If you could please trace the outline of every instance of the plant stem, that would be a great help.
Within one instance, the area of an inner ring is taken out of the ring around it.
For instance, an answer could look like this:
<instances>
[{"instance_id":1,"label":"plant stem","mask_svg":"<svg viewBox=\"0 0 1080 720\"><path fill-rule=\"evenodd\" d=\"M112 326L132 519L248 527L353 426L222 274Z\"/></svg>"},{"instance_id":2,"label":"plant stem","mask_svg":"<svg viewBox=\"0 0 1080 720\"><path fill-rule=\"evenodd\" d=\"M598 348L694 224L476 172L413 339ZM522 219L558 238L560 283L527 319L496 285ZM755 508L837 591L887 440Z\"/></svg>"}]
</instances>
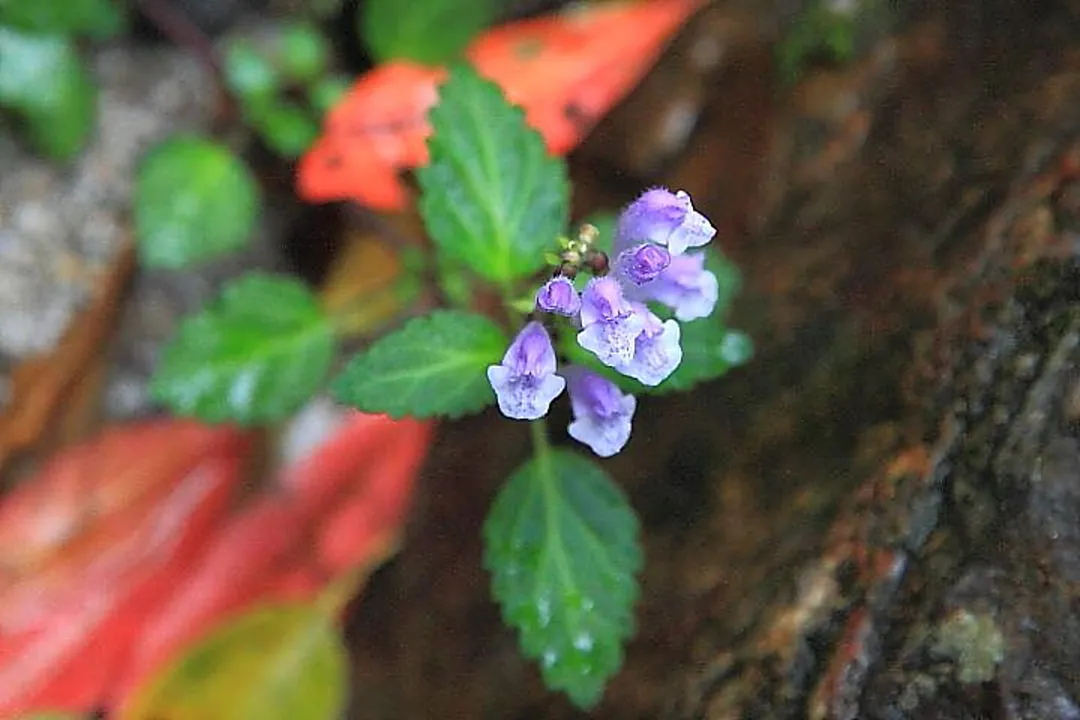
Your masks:
<instances>
[{"instance_id":1,"label":"plant stem","mask_svg":"<svg viewBox=\"0 0 1080 720\"><path fill-rule=\"evenodd\" d=\"M550 458L551 447L546 429L546 420L541 418L530 422L530 427L535 457L538 464L545 465L549 462Z\"/></svg>"}]
</instances>

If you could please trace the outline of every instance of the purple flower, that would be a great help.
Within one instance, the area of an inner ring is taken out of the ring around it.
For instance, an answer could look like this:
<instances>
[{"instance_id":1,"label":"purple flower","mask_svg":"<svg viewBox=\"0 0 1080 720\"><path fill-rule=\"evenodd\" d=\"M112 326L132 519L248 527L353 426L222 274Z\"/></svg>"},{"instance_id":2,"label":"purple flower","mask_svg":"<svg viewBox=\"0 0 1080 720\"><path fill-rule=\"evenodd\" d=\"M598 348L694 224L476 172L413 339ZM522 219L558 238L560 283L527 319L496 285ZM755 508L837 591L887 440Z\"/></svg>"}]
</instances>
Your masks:
<instances>
[{"instance_id":1,"label":"purple flower","mask_svg":"<svg viewBox=\"0 0 1080 720\"><path fill-rule=\"evenodd\" d=\"M571 366L565 370L574 419L568 426L568 433L575 439L589 446L597 456L609 457L619 452L625 445L631 433L631 422L636 406L636 399L631 395L621 393L617 386L605 378L583 367Z\"/></svg>"},{"instance_id":2,"label":"purple flower","mask_svg":"<svg viewBox=\"0 0 1080 720\"><path fill-rule=\"evenodd\" d=\"M581 347L592 352L606 365L618 369L632 361L635 349L635 340L644 328L645 318L624 297L619 283L611 275L591 279L583 292L580 316L583 329L578 333L577 340Z\"/></svg>"},{"instance_id":3,"label":"purple flower","mask_svg":"<svg viewBox=\"0 0 1080 720\"><path fill-rule=\"evenodd\" d=\"M662 188L655 188L647 191L625 209L619 218L615 242L615 251L620 251L642 242L648 242L666 246L672 256L679 256L689 247L697 247L707 244L717 231L704 216L693 209L689 195L682 190L674 193Z\"/></svg>"},{"instance_id":4,"label":"purple flower","mask_svg":"<svg viewBox=\"0 0 1080 720\"><path fill-rule=\"evenodd\" d=\"M677 319L684 322L708 316L712 313L719 295L719 286L717 277L711 272L704 269L705 253L683 254L672 259L670 266L642 291L648 299L656 300L672 308Z\"/></svg>"},{"instance_id":5,"label":"purple flower","mask_svg":"<svg viewBox=\"0 0 1080 720\"><path fill-rule=\"evenodd\" d=\"M537 292L535 303L536 307L543 311L572 317L581 310L581 299L571 280L563 275L557 275L545 283Z\"/></svg>"},{"instance_id":6,"label":"purple flower","mask_svg":"<svg viewBox=\"0 0 1080 720\"><path fill-rule=\"evenodd\" d=\"M616 271L635 285L640 286L649 283L660 275L672 262L671 254L661 246L645 243L623 251L618 256L616 262Z\"/></svg>"},{"instance_id":7,"label":"purple flower","mask_svg":"<svg viewBox=\"0 0 1080 720\"><path fill-rule=\"evenodd\" d=\"M635 347L631 361L624 366L617 369L624 374L637 380L645 385L656 386L668 377L681 364L682 354L680 343L681 330L679 324L673 319L662 321L642 304L634 303L635 309L645 322L642 330L635 340Z\"/></svg>"},{"instance_id":8,"label":"purple flower","mask_svg":"<svg viewBox=\"0 0 1080 720\"><path fill-rule=\"evenodd\" d=\"M496 394L500 410L506 416L513 419L531 420L540 418L546 414L552 401L563 391L566 381L556 374L556 356L549 336L542 324L533 320L521 330L508 349L500 365L490 365L487 370L488 379Z\"/></svg>"}]
</instances>

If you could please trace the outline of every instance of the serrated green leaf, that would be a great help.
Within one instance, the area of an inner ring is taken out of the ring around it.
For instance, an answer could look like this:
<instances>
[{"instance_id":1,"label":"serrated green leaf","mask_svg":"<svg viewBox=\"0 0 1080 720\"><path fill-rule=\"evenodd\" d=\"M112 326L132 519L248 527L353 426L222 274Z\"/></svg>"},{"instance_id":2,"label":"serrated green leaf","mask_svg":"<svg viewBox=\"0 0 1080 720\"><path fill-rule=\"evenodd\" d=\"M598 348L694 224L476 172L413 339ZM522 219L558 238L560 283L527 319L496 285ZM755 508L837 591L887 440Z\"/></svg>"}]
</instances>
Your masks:
<instances>
[{"instance_id":1,"label":"serrated green leaf","mask_svg":"<svg viewBox=\"0 0 1080 720\"><path fill-rule=\"evenodd\" d=\"M326 377L333 356L334 334L332 324L308 289L296 280L253 273L227 284L220 298L197 314L182 321L178 334L165 350L151 386L153 396L178 414L192 416L210 422L232 421L247 424L283 419L297 409L316 392Z\"/></svg>"},{"instance_id":2,"label":"serrated green leaf","mask_svg":"<svg viewBox=\"0 0 1080 720\"><path fill-rule=\"evenodd\" d=\"M246 243L254 227L258 215L260 203L257 185L246 165L225 147L206 139L195 137L175 137L157 146L144 158L139 169L135 190L134 209L136 236L142 261L151 266L176 268L238 249Z\"/></svg>"},{"instance_id":3,"label":"serrated green leaf","mask_svg":"<svg viewBox=\"0 0 1080 720\"><path fill-rule=\"evenodd\" d=\"M115 3L109 0L13 0L0 0L0 24L6 25L35 33L86 34L99 38L107 37L116 33L123 27L123 17Z\"/></svg>"},{"instance_id":4,"label":"serrated green leaf","mask_svg":"<svg viewBox=\"0 0 1080 720\"><path fill-rule=\"evenodd\" d=\"M500 284L532 274L544 265L544 251L552 248L557 237L566 224L569 204L565 163L547 153L542 136L527 126L522 110L507 103L498 86L480 77L469 67L462 65L452 68L447 81L441 86L439 101L429 115L434 133L429 140L430 163L416 172L423 192L419 205L428 231L440 251L467 264L482 277Z\"/></svg>"},{"instance_id":5,"label":"serrated green leaf","mask_svg":"<svg viewBox=\"0 0 1080 720\"><path fill-rule=\"evenodd\" d=\"M439 64L454 59L463 51L473 37L494 20L497 7L495 0L411 0L407 4L396 0L367 0L360 8L359 24L361 35L376 61L408 60L428 64Z\"/></svg>"},{"instance_id":6,"label":"serrated green leaf","mask_svg":"<svg viewBox=\"0 0 1080 720\"><path fill-rule=\"evenodd\" d=\"M0 104L16 112L20 117L30 139L38 150L58 159L68 159L81 149L93 128L96 109L96 91L71 42L58 35L42 35L27 33L0 25Z\"/></svg>"},{"instance_id":7,"label":"serrated green leaf","mask_svg":"<svg viewBox=\"0 0 1080 720\"><path fill-rule=\"evenodd\" d=\"M439 415L454 417L479 410L493 402L495 397L486 377L486 367L499 362L509 343L505 334L495 323L483 316L464 312L443 310L411 320L401 329L382 338L352 360L332 385L332 392L337 399L367 412L385 413L395 417L405 416L424 417Z\"/></svg>"},{"instance_id":8,"label":"serrated green leaf","mask_svg":"<svg viewBox=\"0 0 1080 720\"><path fill-rule=\"evenodd\" d=\"M347 655L331 618L315 605L271 605L250 611L221 627L173 662L162 674L140 689L119 715L120 720L203 720L207 718L228 718L232 720L336 720L344 712L348 677Z\"/></svg>"},{"instance_id":9,"label":"serrated green leaf","mask_svg":"<svg viewBox=\"0 0 1080 720\"><path fill-rule=\"evenodd\" d=\"M493 594L500 604L505 622L518 629L524 654L538 660L546 685L565 692L578 707L589 708L600 699L605 683L622 665L624 641L634 632L632 609L639 593L635 576L642 566L638 522L623 493L597 465L566 450L541 453L513 474L497 497L484 526L485 564L493 576Z\"/></svg>"}]
</instances>

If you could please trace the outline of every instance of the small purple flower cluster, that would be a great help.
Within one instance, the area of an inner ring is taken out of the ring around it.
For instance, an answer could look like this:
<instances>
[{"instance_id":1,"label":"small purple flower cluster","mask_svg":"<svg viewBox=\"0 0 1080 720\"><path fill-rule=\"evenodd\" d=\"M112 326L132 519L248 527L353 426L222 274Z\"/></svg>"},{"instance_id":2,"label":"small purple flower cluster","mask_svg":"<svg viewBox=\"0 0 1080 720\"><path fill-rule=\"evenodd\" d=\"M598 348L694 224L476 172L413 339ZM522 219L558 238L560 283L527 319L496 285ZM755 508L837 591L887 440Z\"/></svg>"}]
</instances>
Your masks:
<instances>
[{"instance_id":1,"label":"small purple flower cluster","mask_svg":"<svg viewBox=\"0 0 1080 720\"><path fill-rule=\"evenodd\" d=\"M706 218L693 209L689 195L659 188L648 190L624 210L617 223L613 264L602 254L580 246L564 254L559 273L545 283L536 294L535 310L569 318L579 345L596 356L601 363L650 387L662 383L682 361L679 323L710 315L717 301L719 288L716 276L704 268L705 252L687 253L708 243L717 232ZM629 439L636 400L606 378L582 366L568 366L557 375L557 358L548 329L537 319L527 323L509 347L501 364L488 367L488 377L503 414L513 419L534 420L546 415L553 400L569 387L573 417L567 432L603 458L619 453ZM580 266L595 272L581 293L576 290L573 279ZM670 307L676 319L662 320L647 307L650 300Z\"/></svg>"}]
</instances>

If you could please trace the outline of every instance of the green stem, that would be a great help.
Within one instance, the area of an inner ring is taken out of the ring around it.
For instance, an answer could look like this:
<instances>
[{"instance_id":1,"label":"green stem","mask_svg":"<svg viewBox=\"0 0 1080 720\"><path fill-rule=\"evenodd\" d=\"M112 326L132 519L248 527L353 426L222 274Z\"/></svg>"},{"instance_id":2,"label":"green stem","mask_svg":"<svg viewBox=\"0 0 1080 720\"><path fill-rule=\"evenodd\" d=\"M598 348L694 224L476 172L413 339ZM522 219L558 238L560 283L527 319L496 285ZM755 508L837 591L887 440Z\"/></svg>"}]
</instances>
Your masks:
<instances>
[{"instance_id":1,"label":"green stem","mask_svg":"<svg viewBox=\"0 0 1080 720\"><path fill-rule=\"evenodd\" d=\"M535 456L538 464L546 466L550 459L551 448L546 428L546 422L544 417L530 422L530 427Z\"/></svg>"}]
</instances>

